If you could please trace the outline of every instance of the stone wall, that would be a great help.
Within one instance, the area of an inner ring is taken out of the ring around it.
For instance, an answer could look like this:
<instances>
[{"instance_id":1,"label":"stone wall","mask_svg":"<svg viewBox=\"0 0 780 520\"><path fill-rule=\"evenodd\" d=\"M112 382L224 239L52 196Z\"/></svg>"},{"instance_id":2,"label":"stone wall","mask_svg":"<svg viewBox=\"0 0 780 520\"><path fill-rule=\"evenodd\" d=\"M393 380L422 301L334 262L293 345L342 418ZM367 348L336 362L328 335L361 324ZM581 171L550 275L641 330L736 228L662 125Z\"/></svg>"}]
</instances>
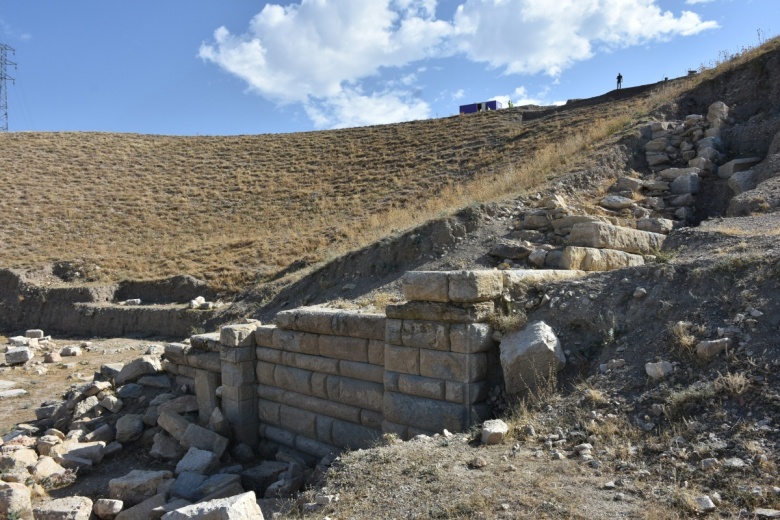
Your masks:
<instances>
[{"instance_id":1,"label":"stone wall","mask_svg":"<svg viewBox=\"0 0 780 520\"><path fill-rule=\"evenodd\" d=\"M258 321L221 327L221 332L192 336L189 344L172 343L166 346L164 368L177 376L177 383L194 388L198 398L200 422L206 424L218 406L231 426L234 439L254 447L263 439L319 457L347 448L354 449L368 447L384 434L394 434L406 440L416 435L465 430L488 417L490 411L487 405L490 354L498 352L489 321L502 294L518 284L543 282L584 275L578 271L532 270L487 271L409 272L402 278L405 302L388 306L382 315L307 306L277 313L275 325L262 325Z\"/></svg>"}]
</instances>

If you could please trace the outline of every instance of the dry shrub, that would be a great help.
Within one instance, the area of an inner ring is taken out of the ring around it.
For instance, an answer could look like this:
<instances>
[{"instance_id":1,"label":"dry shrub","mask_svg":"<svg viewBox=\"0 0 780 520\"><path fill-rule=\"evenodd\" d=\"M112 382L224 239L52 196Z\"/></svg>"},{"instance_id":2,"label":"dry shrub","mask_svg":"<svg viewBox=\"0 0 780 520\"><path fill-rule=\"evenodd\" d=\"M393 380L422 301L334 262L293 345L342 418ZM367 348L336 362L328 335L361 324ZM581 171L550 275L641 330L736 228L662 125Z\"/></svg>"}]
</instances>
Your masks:
<instances>
[{"instance_id":1,"label":"dry shrub","mask_svg":"<svg viewBox=\"0 0 780 520\"><path fill-rule=\"evenodd\" d=\"M705 400L715 397L716 393L716 387L714 383L698 381L681 390L670 391L664 400L664 411L666 416L671 420L677 419L683 416L689 409Z\"/></svg>"},{"instance_id":2,"label":"dry shrub","mask_svg":"<svg viewBox=\"0 0 780 520\"><path fill-rule=\"evenodd\" d=\"M691 322L685 321L680 321L670 324L668 328L676 345L686 351L691 351L696 344L696 337L691 332L693 325Z\"/></svg>"},{"instance_id":3,"label":"dry shrub","mask_svg":"<svg viewBox=\"0 0 780 520\"><path fill-rule=\"evenodd\" d=\"M747 391L750 385L750 379L742 372L733 373L733 374L727 371L725 375L718 372L718 376L714 382L714 387L717 392L726 394L730 396L737 396L741 395Z\"/></svg>"}]
</instances>

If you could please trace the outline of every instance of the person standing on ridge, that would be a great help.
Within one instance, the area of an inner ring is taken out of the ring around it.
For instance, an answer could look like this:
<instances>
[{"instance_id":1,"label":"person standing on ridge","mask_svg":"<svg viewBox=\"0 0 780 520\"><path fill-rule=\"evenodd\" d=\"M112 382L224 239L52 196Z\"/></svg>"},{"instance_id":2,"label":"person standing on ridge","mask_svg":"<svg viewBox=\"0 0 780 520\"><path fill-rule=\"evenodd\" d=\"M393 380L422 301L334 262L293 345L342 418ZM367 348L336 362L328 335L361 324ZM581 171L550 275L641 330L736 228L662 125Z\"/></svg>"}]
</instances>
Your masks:
<instances>
[{"instance_id":1,"label":"person standing on ridge","mask_svg":"<svg viewBox=\"0 0 780 520\"><path fill-rule=\"evenodd\" d=\"M617 78L617 89L621 89L622 87L622 80L623 78L621 73L618 73Z\"/></svg>"}]
</instances>

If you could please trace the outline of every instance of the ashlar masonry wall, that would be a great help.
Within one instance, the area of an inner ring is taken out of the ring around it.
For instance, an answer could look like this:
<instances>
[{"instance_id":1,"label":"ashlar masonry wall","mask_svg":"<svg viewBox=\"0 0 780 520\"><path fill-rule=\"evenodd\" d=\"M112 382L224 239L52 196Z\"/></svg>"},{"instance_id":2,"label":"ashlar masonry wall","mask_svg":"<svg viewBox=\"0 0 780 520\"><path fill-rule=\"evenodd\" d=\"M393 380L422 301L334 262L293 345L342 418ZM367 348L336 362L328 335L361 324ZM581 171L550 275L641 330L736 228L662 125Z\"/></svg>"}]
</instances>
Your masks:
<instances>
[{"instance_id":1,"label":"ashlar masonry wall","mask_svg":"<svg viewBox=\"0 0 780 520\"><path fill-rule=\"evenodd\" d=\"M224 326L219 334L194 335L190 345L173 344L166 347L167 369L179 375L183 384L191 381L204 405L201 420L209 414L206 408L220 405L200 394L217 395L221 400L221 411L229 421L235 438L255 447L262 438L320 457L347 447L354 449L369 446L385 432L407 439L416 435L464 430L487 417L488 352L497 347L489 321L505 288L524 280L522 271L460 271L456 272L408 272L402 280L406 302L388 306L384 314L372 314L324 308L301 308L278 313L275 325L262 325L258 322ZM529 279L539 279L539 271L527 271ZM215 351L219 357L219 372L214 370ZM206 356L210 365L203 369Z\"/></svg>"}]
</instances>

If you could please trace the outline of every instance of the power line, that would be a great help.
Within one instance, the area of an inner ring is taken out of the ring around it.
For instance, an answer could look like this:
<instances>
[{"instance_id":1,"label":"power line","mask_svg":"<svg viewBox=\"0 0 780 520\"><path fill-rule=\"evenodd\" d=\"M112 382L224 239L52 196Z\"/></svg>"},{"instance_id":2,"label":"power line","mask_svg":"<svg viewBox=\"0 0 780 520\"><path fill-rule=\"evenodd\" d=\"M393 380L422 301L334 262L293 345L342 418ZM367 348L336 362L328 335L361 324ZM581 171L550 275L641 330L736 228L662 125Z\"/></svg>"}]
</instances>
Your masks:
<instances>
[{"instance_id":1,"label":"power line","mask_svg":"<svg viewBox=\"0 0 780 520\"><path fill-rule=\"evenodd\" d=\"M15 53L15 50L6 44L0 42L0 132L8 132L8 114L7 91L7 80L15 81L13 77L8 76L7 71L7 66L10 65L16 68L16 63L8 59L8 52Z\"/></svg>"}]
</instances>

